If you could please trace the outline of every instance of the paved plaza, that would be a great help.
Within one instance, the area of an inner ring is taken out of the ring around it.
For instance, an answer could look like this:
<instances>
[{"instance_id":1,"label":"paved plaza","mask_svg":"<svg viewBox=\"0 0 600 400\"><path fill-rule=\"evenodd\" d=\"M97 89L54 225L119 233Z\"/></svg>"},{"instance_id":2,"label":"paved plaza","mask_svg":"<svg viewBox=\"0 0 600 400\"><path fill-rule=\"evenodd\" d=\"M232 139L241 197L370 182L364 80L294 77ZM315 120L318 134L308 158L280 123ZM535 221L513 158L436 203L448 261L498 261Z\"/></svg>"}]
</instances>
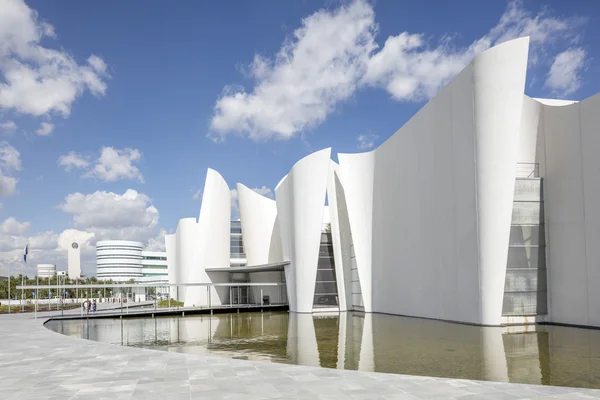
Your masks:
<instances>
[{"instance_id":1,"label":"paved plaza","mask_svg":"<svg viewBox=\"0 0 600 400\"><path fill-rule=\"evenodd\" d=\"M0 400L59 399L246 399L395 399L565 399L600 398L600 390L594 390L413 376L340 370L212 357L119 346L69 337L48 330L42 325L51 313L44 313L35 320L32 314L0 315Z\"/></svg>"}]
</instances>

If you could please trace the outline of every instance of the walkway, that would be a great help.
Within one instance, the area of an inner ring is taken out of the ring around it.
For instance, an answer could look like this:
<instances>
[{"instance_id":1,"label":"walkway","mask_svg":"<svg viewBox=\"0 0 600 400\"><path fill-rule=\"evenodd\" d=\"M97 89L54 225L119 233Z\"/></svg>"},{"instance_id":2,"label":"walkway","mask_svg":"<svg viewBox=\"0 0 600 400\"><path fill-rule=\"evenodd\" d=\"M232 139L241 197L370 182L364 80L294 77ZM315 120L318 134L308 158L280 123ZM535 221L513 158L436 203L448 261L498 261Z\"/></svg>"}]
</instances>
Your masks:
<instances>
[{"instance_id":1,"label":"walkway","mask_svg":"<svg viewBox=\"0 0 600 400\"><path fill-rule=\"evenodd\" d=\"M64 336L43 328L44 318L33 319L32 314L0 315L0 400L61 399L244 399L427 399L515 399L538 398L570 399L577 398L600 398L600 390L594 390L449 379L339 370L212 357L118 346Z\"/></svg>"}]
</instances>

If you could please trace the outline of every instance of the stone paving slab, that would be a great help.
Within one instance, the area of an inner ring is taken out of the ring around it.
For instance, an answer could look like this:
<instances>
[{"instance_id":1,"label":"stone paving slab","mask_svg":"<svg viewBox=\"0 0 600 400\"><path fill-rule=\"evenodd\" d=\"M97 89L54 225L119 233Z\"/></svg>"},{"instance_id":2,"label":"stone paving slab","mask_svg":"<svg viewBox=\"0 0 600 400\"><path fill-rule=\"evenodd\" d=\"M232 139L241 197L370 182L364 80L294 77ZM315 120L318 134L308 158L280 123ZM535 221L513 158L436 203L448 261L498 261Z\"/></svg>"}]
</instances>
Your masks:
<instances>
[{"instance_id":1,"label":"stone paving slab","mask_svg":"<svg viewBox=\"0 0 600 400\"><path fill-rule=\"evenodd\" d=\"M53 332L43 327L44 318L33 319L31 315L0 315L0 400L52 399L107 399L111 400L130 399L306 399L331 400L348 399L352 400L455 399L600 399L600 390L476 381L343 370L203 356L119 346L69 337Z\"/></svg>"}]
</instances>

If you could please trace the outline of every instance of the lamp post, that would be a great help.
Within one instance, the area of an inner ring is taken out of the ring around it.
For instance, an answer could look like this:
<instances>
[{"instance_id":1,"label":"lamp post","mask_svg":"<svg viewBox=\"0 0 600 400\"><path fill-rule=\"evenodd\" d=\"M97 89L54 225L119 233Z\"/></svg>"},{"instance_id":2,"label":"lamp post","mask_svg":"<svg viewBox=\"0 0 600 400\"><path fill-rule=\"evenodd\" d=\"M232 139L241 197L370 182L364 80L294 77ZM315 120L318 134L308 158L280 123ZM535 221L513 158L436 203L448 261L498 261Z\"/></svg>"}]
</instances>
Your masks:
<instances>
[{"instance_id":1,"label":"lamp post","mask_svg":"<svg viewBox=\"0 0 600 400\"><path fill-rule=\"evenodd\" d=\"M8 266L8 312L11 313L11 292L10 283L11 279L10 270L10 263Z\"/></svg>"}]
</instances>

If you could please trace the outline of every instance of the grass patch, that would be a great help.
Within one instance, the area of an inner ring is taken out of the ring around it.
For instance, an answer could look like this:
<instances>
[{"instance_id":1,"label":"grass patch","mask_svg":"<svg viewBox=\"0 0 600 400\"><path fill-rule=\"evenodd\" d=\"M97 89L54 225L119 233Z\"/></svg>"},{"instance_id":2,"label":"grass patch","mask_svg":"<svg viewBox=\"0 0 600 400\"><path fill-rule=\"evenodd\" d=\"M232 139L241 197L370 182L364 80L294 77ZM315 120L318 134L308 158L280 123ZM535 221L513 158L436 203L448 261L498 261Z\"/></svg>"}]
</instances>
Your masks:
<instances>
[{"instance_id":1,"label":"grass patch","mask_svg":"<svg viewBox=\"0 0 600 400\"><path fill-rule=\"evenodd\" d=\"M169 305L172 307L183 307L184 305L184 303L172 299L169 303L169 300L162 300L159 302L158 303L158 307L169 307Z\"/></svg>"}]
</instances>

